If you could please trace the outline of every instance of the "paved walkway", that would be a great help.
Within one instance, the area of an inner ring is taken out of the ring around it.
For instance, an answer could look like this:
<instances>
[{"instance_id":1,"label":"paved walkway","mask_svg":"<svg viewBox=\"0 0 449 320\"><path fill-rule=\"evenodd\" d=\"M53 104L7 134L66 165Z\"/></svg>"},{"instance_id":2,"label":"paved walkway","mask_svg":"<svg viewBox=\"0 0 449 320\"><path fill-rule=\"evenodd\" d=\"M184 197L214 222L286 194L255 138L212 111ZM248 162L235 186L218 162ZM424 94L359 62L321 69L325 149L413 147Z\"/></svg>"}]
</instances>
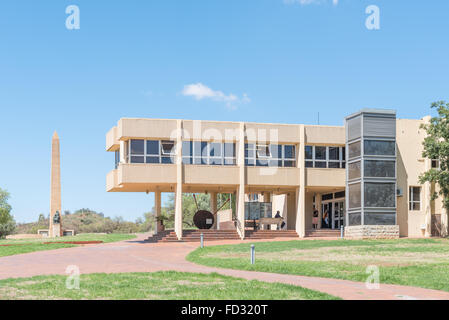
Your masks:
<instances>
[{"instance_id":1,"label":"paved walkway","mask_svg":"<svg viewBox=\"0 0 449 320\"><path fill-rule=\"evenodd\" d=\"M37 275L64 274L68 265L77 265L84 274L91 273L150 272L171 270L187 272L197 272L206 273L215 272L225 275L248 279L255 279L267 282L277 282L296 285L323 292L346 299L361 299L365 300L382 299L444 299L449 300L449 292L395 285L381 284L379 289L369 289L362 283L352 281L312 277L234 270L208 267L196 265L185 260L187 254L198 247L199 243L145 243L141 241L144 237L126 241L96 245L90 245L9 256L0 258L0 279L22 277L29 277ZM242 241L219 241L212 244L223 244L238 243ZM246 241L251 243L256 241Z\"/></svg>"}]
</instances>

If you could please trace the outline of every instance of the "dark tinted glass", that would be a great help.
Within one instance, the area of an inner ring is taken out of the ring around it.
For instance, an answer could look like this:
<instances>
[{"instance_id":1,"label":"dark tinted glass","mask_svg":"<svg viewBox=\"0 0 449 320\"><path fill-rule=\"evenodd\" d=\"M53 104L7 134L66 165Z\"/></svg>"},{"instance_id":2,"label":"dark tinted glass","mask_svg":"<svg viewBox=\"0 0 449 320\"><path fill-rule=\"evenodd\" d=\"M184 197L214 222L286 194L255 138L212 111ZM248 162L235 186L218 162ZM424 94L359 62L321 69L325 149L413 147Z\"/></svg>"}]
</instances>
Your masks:
<instances>
[{"instance_id":1,"label":"dark tinted glass","mask_svg":"<svg viewBox=\"0 0 449 320\"><path fill-rule=\"evenodd\" d=\"M292 160L284 160L284 167L296 167L296 161Z\"/></svg>"},{"instance_id":2,"label":"dark tinted glass","mask_svg":"<svg viewBox=\"0 0 449 320\"><path fill-rule=\"evenodd\" d=\"M145 157L141 156L131 156L131 163L144 163L145 161Z\"/></svg>"},{"instance_id":3,"label":"dark tinted glass","mask_svg":"<svg viewBox=\"0 0 449 320\"><path fill-rule=\"evenodd\" d=\"M348 214L349 220L348 222L349 226L356 226L361 225L361 213L350 213Z\"/></svg>"},{"instance_id":4,"label":"dark tinted glass","mask_svg":"<svg viewBox=\"0 0 449 320\"><path fill-rule=\"evenodd\" d=\"M364 194L365 203L365 207L388 208L395 208L395 202L396 192L394 183L365 183Z\"/></svg>"},{"instance_id":5,"label":"dark tinted glass","mask_svg":"<svg viewBox=\"0 0 449 320\"><path fill-rule=\"evenodd\" d=\"M383 141L369 140L365 140L364 143L364 151L365 155L385 155L394 156L395 154L395 142L391 141Z\"/></svg>"},{"instance_id":6,"label":"dark tinted glass","mask_svg":"<svg viewBox=\"0 0 449 320\"><path fill-rule=\"evenodd\" d=\"M220 157L222 156L221 143L210 143L210 156L213 157Z\"/></svg>"},{"instance_id":7,"label":"dark tinted glass","mask_svg":"<svg viewBox=\"0 0 449 320\"><path fill-rule=\"evenodd\" d=\"M174 162L174 158L172 157L161 157L161 163L166 164L173 164Z\"/></svg>"},{"instance_id":8,"label":"dark tinted glass","mask_svg":"<svg viewBox=\"0 0 449 320\"><path fill-rule=\"evenodd\" d=\"M326 160L326 147L322 147L316 146L315 149L315 160Z\"/></svg>"},{"instance_id":9,"label":"dark tinted glass","mask_svg":"<svg viewBox=\"0 0 449 320\"><path fill-rule=\"evenodd\" d=\"M356 142L349 145L348 149L348 153L349 159L355 158L361 156L361 142L359 141L360 142Z\"/></svg>"},{"instance_id":10,"label":"dark tinted glass","mask_svg":"<svg viewBox=\"0 0 449 320\"><path fill-rule=\"evenodd\" d=\"M395 177L395 161L387 161L369 160L365 160L364 165L365 178L366 177L387 177L385 178Z\"/></svg>"},{"instance_id":11,"label":"dark tinted glass","mask_svg":"<svg viewBox=\"0 0 449 320\"><path fill-rule=\"evenodd\" d=\"M146 163L159 163L159 157L148 157L147 155L146 159Z\"/></svg>"},{"instance_id":12,"label":"dark tinted glass","mask_svg":"<svg viewBox=\"0 0 449 320\"><path fill-rule=\"evenodd\" d=\"M313 147L311 146L305 146L305 159L313 159Z\"/></svg>"},{"instance_id":13,"label":"dark tinted glass","mask_svg":"<svg viewBox=\"0 0 449 320\"><path fill-rule=\"evenodd\" d=\"M143 155L144 153L144 140L131 140L131 154L136 155Z\"/></svg>"},{"instance_id":14,"label":"dark tinted glass","mask_svg":"<svg viewBox=\"0 0 449 320\"><path fill-rule=\"evenodd\" d=\"M313 161L306 161L305 163L305 167L308 168L313 168Z\"/></svg>"},{"instance_id":15,"label":"dark tinted glass","mask_svg":"<svg viewBox=\"0 0 449 320\"><path fill-rule=\"evenodd\" d=\"M315 168L326 168L326 162L324 161L315 161Z\"/></svg>"},{"instance_id":16,"label":"dark tinted glass","mask_svg":"<svg viewBox=\"0 0 449 320\"><path fill-rule=\"evenodd\" d=\"M295 147L294 145L285 145L284 148L284 158L287 159L295 159L296 156Z\"/></svg>"},{"instance_id":17,"label":"dark tinted glass","mask_svg":"<svg viewBox=\"0 0 449 320\"><path fill-rule=\"evenodd\" d=\"M349 199L349 208L360 208L361 206L361 184L359 183L355 183L357 184L353 184L349 185L349 195L348 193Z\"/></svg>"},{"instance_id":18,"label":"dark tinted glass","mask_svg":"<svg viewBox=\"0 0 449 320\"><path fill-rule=\"evenodd\" d=\"M146 141L147 145L147 155L159 155L159 141Z\"/></svg>"},{"instance_id":19,"label":"dark tinted glass","mask_svg":"<svg viewBox=\"0 0 449 320\"><path fill-rule=\"evenodd\" d=\"M340 163L338 162L329 162L328 164L328 168L340 168Z\"/></svg>"},{"instance_id":20,"label":"dark tinted glass","mask_svg":"<svg viewBox=\"0 0 449 320\"><path fill-rule=\"evenodd\" d=\"M193 145L194 156L199 157L201 157L201 142L197 141L195 141L194 140Z\"/></svg>"},{"instance_id":21,"label":"dark tinted glass","mask_svg":"<svg viewBox=\"0 0 449 320\"><path fill-rule=\"evenodd\" d=\"M339 154L339 147L329 147L329 160L338 160L340 159Z\"/></svg>"},{"instance_id":22,"label":"dark tinted glass","mask_svg":"<svg viewBox=\"0 0 449 320\"><path fill-rule=\"evenodd\" d=\"M361 177L361 162L359 161L356 162L348 164L348 177L350 180L355 179L357 179Z\"/></svg>"},{"instance_id":23,"label":"dark tinted glass","mask_svg":"<svg viewBox=\"0 0 449 320\"><path fill-rule=\"evenodd\" d=\"M395 225L395 214L393 213L375 213L365 212L364 217L364 224L367 225Z\"/></svg>"}]
</instances>

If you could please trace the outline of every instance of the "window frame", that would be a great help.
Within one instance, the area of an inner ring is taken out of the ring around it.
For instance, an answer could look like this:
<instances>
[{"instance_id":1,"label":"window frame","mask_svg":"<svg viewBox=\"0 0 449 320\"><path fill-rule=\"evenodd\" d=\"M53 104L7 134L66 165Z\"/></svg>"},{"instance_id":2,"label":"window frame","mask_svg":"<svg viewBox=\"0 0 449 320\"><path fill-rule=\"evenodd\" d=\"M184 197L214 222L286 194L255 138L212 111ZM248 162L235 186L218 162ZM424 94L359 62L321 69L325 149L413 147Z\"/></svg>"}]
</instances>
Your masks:
<instances>
[{"instance_id":1,"label":"window frame","mask_svg":"<svg viewBox=\"0 0 449 320\"><path fill-rule=\"evenodd\" d=\"M421 186L409 186L409 211L421 211L421 196L422 198L421 191L422 190ZM417 200L414 199L414 192L413 192L415 188L419 189L419 199ZM417 204L418 204L419 209L415 209L414 205Z\"/></svg>"},{"instance_id":2,"label":"window frame","mask_svg":"<svg viewBox=\"0 0 449 320\"><path fill-rule=\"evenodd\" d=\"M345 146L326 146L310 145L306 145L304 148L312 148L311 155L312 153L312 158L307 157L306 149L304 151L304 158L305 156L304 166L307 168L333 169L342 169L346 168L345 151ZM324 147L326 151L326 155L325 159L316 159L316 147ZM330 159L329 154L330 148L338 148L338 160ZM338 164L338 167L333 167L329 164ZM318 164L324 165L320 167Z\"/></svg>"}]
</instances>

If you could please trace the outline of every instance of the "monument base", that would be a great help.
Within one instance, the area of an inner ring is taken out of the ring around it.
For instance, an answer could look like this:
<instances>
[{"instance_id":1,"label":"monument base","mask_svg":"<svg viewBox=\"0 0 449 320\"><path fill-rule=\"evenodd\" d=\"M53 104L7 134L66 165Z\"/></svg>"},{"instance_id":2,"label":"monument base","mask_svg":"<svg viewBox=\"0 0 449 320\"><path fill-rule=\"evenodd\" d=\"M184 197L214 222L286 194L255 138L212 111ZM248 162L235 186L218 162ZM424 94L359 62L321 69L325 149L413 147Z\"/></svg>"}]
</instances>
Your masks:
<instances>
[{"instance_id":1,"label":"monument base","mask_svg":"<svg viewBox=\"0 0 449 320\"><path fill-rule=\"evenodd\" d=\"M61 225L59 224L54 224L52 228L52 232L51 236L54 237L60 237L61 235Z\"/></svg>"},{"instance_id":2,"label":"monument base","mask_svg":"<svg viewBox=\"0 0 449 320\"><path fill-rule=\"evenodd\" d=\"M399 225L366 225L364 226L351 226L345 227L344 232L345 232L344 237L347 239L399 239Z\"/></svg>"}]
</instances>

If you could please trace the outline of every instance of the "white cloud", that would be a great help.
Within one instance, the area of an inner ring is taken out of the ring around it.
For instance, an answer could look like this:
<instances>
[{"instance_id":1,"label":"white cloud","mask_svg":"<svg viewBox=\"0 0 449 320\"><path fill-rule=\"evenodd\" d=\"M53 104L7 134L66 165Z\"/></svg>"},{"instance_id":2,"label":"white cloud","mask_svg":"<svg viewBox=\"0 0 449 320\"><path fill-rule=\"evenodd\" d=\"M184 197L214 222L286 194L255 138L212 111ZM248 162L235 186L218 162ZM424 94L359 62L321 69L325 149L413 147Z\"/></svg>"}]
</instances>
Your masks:
<instances>
[{"instance_id":1,"label":"white cloud","mask_svg":"<svg viewBox=\"0 0 449 320\"><path fill-rule=\"evenodd\" d=\"M326 3L330 1L336 6L337 5L339 0L284 0L284 3L287 4L297 4L304 5L317 4L321 4Z\"/></svg>"},{"instance_id":2,"label":"white cloud","mask_svg":"<svg viewBox=\"0 0 449 320\"><path fill-rule=\"evenodd\" d=\"M185 96L191 96L197 100L210 99L214 101L225 102L228 109L236 110L239 104L245 104L251 101L246 92L241 98L231 93L226 95L221 91L217 90L213 90L207 86L201 83L194 84L185 85L182 94Z\"/></svg>"}]
</instances>

